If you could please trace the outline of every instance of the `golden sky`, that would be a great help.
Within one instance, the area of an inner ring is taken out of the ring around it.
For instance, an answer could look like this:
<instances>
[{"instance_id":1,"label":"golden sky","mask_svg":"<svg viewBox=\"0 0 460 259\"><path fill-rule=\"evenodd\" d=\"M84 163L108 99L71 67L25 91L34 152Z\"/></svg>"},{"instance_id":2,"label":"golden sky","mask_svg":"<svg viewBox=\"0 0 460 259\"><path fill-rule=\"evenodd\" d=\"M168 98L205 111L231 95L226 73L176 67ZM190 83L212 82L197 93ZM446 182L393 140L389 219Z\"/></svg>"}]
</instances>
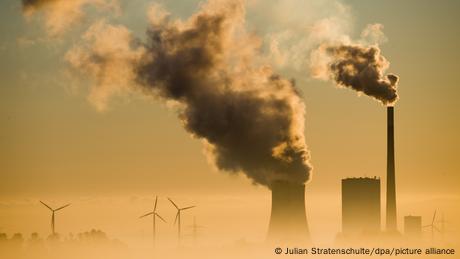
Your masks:
<instances>
[{"instance_id":1,"label":"golden sky","mask_svg":"<svg viewBox=\"0 0 460 259\"><path fill-rule=\"evenodd\" d=\"M49 200L52 204L73 203L62 215L63 232L82 231L92 226L110 230L117 236L140 236L149 231L149 225L136 221L137 216L148 210L154 195L176 197L185 204L197 204L199 208L186 219L189 224L193 215L209 222L211 234L233 217L235 227L222 228L234 239L242 238L257 239L263 238L268 220L270 195L265 187L253 185L245 176L219 172L207 161L201 141L193 138L184 131L175 111L163 103L136 94L114 99L105 112L99 112L87 99L90 82L84 76L73 74L64 58L65 53L78 42L86 29L101 17L106 17L107 21L126 26L141 38L148 24L146 11L151 0L121 1L120 7L94 8L90 6L83 7L86 14L61 33L59 28L46 28L46 13L39 13L29 17L22 13L20 1L1 1L0 6L0 176L0 232L30 232L32 228L46 234L48 214L38 203L39 199ZM391 63L388 71L400 76L399 90L400 98L395 107L396 177L399 216L414 214L429 218L434 209L444 210L447 217L453 218L460 215L458 207L459 195L460 114L458 81L460 34L458 23L459 1L432 1L419 0L397 1L311 1L298 6L295 1L248 1L247 28L264 40L283 32L297 35L287 42L300 41L316 21L330 17L346 21L342 29L356 40L367 24L383 23L386 40L381 46L382 53ZM295 78L306 106L305 134L313 168L313 177L307 188L307 207L313 232L320 233L322 227L328 228L328 241L340 227L340 180L345 177L362 176L379 176L385 183L386 157L386 109L376 101L346 89L337 89L333 83L316 80L309 77L307 47L291 63L275 65L275 69L288 78ZM198 9L198 1L159 1L176 17L185 19ZM174 213L164 198L161 204L170 220ZM133 219L136 228L119 227L119 222ZM110 218L120 206L125 208L118 218ZM255 226L246 236L239 233L249 225ZM28 227L19 222L34 218ZM241 211L250 211L251 216L241 217ZM72 228L64 223L78 221Z\"/></svg>"}]
</instances>

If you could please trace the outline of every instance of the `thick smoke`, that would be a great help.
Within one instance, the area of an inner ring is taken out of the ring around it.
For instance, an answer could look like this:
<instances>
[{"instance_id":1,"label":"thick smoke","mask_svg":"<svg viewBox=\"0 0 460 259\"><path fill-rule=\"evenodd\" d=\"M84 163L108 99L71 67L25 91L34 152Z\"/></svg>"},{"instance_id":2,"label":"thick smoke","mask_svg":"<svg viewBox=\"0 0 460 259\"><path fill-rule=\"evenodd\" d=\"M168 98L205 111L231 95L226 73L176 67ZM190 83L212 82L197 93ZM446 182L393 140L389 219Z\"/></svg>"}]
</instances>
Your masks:
<instances>
[{"instance_id":1,"label":"thick smoke","mask_svg":"<svg viewBox=\"0 0 460 259\"><path fill-rule=\"evenodd\" d=\"M109 75L109 63L118 62L125 64L133 64L138 89L144 93L158 97L166 101L176 103L178 107L178 115L187 131L195 137L204 141L218 168L230 172L243 172L256 183L270 187L274 181L281 180L296 183L304 183L309 179L311 168L308 162L309 154L305 143L304 128L304 104L293 82L285 79L274 73L270 67L262 63L259 57L260 41L253 36L246 33L244 29L244 1L211 1L202 6L201 10L186 21L174 20L159 6L152 7L150 14L151 25L147 34L147 42L135 50L125 51L132 54L121 55L126 62L117 61L117 56L111 55L111 59L102 55L103 51L94 52L98 36L105 33L93 34L94 38L87 39L86 47L79 46L70 52L71 62L76 68L91 67L98 83L94 89L100 89L100 83ZM132 39L122 46L132 45L136 41ZM132 53L143 53L139 59ZM126 37L119 37L126 41Z\"/></svg>"},{"instance_id":2,"label":"thick smoke","mask_svg":"<svg viewBox=\"0 0 460 259\"><path fill-rule=\"evenodd\" d=\"M362 42L360 43L327 43L323 44L316 50L312 53L312 76L325 80L332 79L340 86L349 88L372 97L386 105L392 105L398 100L397 87L399 77L393 74L384 75L390 64L385 57L381 55L381 51L377 44L367 46ZM376 40L386 40L380 30L381 26L374 25L368 27L363 33L363 37L370 38Z\"/></svg>"},{"instance_id":3,"label":"thick smoke","mask_svg":"<svg viewBox=\"0 0 460 259\"><path fill-rule=\"evenodd\" d=\"M71 65L74 68L95 80L95 85L91 88L88 99L99 111L106 111L109 100L113 96L123 96L130 93L135 87L134 82L136 78L135 67L144 53L143 47L136 48L132 48L132 36L129 30L123 26L116 26L108 24L103 20L93 24L82 37L85 42L76 46L66 53L65 58Z\"/></svg>"},{"instance_id":4,"label":"thick smoke","mask_svg":"<svg viewBox=\"0 0 460 259\"><path fill-rule=\"evenodd\" d=\"M36 13L42 11L44 15L43 14L45 28L49 36L55 37L63 33L82 19L85 15L83 8L88 5L94 6L100 9L105 9L119 12L118 0L22 0L22 8L24 16L31 18Z\"/></svg>"},{"instance_id":5,"label":"thick smoke","mask_svg":"<svg viewBox=\"0 0 460 259\"><path fill-rule=\"evenodd\" d=\"M22 0L22 4L24 9L26 10L29 9L40 8L48 4L50 4L59 0Z\"/></svg>"}]
</instances>

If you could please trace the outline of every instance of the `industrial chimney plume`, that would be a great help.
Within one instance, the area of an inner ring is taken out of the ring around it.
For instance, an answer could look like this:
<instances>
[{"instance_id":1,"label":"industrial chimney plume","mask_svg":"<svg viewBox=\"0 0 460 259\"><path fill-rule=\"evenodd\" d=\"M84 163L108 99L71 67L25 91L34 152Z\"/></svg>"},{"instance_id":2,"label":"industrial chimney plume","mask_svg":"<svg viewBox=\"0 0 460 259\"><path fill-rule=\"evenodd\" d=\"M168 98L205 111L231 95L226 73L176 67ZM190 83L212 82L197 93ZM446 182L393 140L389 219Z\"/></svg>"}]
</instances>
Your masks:
<instances>
[{"instance_id":1,"label":"industrial chimney plume","mask_svg":"<svg viewBox=\"0 0 460 259\"><path fill-rule=\"evenodd\" d=\"M395 171L394 148L394 109L393 107L399 98L397 90L399 78L396 74L384 74L391 64L381 53L379 46L377 44L367 45L359 41L354 43L344 42L332 42L321 44L312 54L312 61L311 70L313 77L320 79L333 81L339 87L352 89L359 94L364 94L375 99L387 107L387 166L386 219L386 228L388 232L397 232L396 210ZM377 35L384 35L380 30L383 26L370 26Z\"/></svg>"},{"instance_id":2,"label":"industrial chimney plume","mask_svg":"<svg viewBox=\"0 0 460 259\"><path fill-rule=\"evenodd\" d=\"M134 90L164 101L174 106L185 130L204 143L207 155L219 170L231 173L243 173L256 184L262 185L272 190L273 199L272 218L269 233L285 237L300 233L308 234L305 214L304 185L310 178L312 168L309 162L309 153L305 139L305 105L293 80L286 79L276 73L260 56L261 40L245 30L245 1L218 0L205 2L199 11L186 20L177 20L159 5L153 5L149 11L150 24L146 40L135 39L125 27L97 23L87 32L82 42L67 53L66 59L76 69L93 76L95 83L91 90L90 100L99 108L103 109L110 96Z\"/></svg>"},{"instance_id":3,"label":"industrial chimney plume","mask_svg":"<svg viewBox=\"0 0 460 259\"><path fill-rule=\"evenodd\" d=\"M312 54L311 59L311 71L314 78L334 81L338 87L351 89L355 91L359 94L364 94L375 99L385 105L394 105L399 98L397 89L399 78L396 74L384 74L391 64L382 54L378 45L367 46L360 43L322 43Z\"/></svg>"},{"instance_id":4,"label":"industrial chimney plume","mask_svg":"<svg viewBox=\"0 0 460 259\"><path fill-rule=\"evenodd\" d=\"M388 105L387 110L387 181L386 204L386 226L387 232L397 232L396 198L395 177L395 170L394 147L394 107Z\"/></svg>"}]
</instances>

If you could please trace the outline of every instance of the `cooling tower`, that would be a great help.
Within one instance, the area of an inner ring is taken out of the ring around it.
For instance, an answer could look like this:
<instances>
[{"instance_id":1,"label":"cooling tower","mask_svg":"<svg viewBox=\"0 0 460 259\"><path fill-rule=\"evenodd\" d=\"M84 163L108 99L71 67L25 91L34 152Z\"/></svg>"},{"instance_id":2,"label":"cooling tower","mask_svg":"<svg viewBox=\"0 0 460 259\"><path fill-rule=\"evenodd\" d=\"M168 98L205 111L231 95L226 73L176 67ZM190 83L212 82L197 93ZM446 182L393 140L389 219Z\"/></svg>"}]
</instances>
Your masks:
<instances>
[{"instance_id":1,"label":"cooling tower","mask_svg":"<svg viewBox=\"0 0 460 259\"><path fill-rule=\"evenodd\" d=\"M304 243L310 241L309 230L305 210L305 184L297 184L280 181L272 183L272 204L268 235L268 240L273 242L290 243Z\"/></svg>"},{"instance_id":2,"label":"cooling tower","mask_svg":"<svg viewBox=\"0 0 460 259\"><path fill-rule=\"evenodd\" d=\"M387 166L386 205L386 228L387 232L397 232L397 223L396 200L395 174L394 141L394 107L389 106L387 109Z\"/></svg>"}]
</instances>

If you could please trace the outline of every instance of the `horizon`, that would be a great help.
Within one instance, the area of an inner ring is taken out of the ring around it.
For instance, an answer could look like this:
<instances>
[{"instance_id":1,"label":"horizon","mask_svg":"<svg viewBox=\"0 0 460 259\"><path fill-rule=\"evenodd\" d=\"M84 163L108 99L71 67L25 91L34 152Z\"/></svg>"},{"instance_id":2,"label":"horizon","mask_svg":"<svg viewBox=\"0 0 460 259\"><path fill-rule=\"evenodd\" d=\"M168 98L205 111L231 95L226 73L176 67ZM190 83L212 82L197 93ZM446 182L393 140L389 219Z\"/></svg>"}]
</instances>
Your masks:
<instances>
[{"instance_id":1,"label":"horizon","mask_svg":"<svg viewBox=\"0 0 460 259\"><path fill-rule=\"evenodd\" d=\"M307 184L305 194L307 220L314 245L332 245L341 231L341 181L346 178L373 177L380 179L381 229L385 229L386 179L386 105L394 106L397 226L402 233L404 215L422 216L422 225L429 224L435 211L446 220L446 243L459 246L460 218L459 162L460 130L457 78L460 39L456 10L460 10L460 2L448 0L438 2L410 0L399 3L349 0L274 1L247 0L229 13L230 33L222 37L222 45L228 49L209 58L218 65L200 77L192 73L193 85L231 82L234 91L228 91L229 86L208 90L217 101L232 99L230 107L246 107L248 114L235 112L234 117L242 120L251 115L266 116L253 125L246 122L220 139L205 127L220 129L214 117L213 101L208 106L189 97L174 99L174 83L157 83L141 71L162 65L142 56L146 53L155 55L151 26L163 32L195 26L192 18L201 13L223 12L216 0L206 1L125 0L107 1L81 0L67 6L21 1L5 1L1 3L0 46L0 76L2 80L0 91L0 173L0 233L23 233L26 240L34 231L44 238L50 233L50 211L39 202L44 202L53 208L72 204L56 214L56 232L64 235L97 229L129 246L151 242L151 220L138 218L153 209L154 199L158 195L158 212L168 223L157 220L158 238L167 245L175 244L174 208L166 198L172 198L180 207L197 206L182 215L184 235L192 234L189 227L196 216L197 224L205 227L199 237L199 246L210 244L220 247L242 242L259 244L265 242L270 219L271 183L278 178ZM383 59L374 63L377 86L362 85L340 79L340 69L323 68L321 61L347 57L348 53L333 45L340 43L351 51L370 52L374 47ZM272 131L284 137L282 143L274 147L269 161L259 151L266 145L253 136L269 136ZM270 111L272 103L264 103L253 111L251 105L271 94L278 97L289 110L283 114ZM207 117L183 112L189 105L199 111L208 110ZM258 95L245 95L246 100L236 93L249 85ZM170 13L170 20L180 20L184 23L161 23L163 9ZM232 67L222 73L222 60L228 56ZM114 56L85 58L91 51ZM211 118L209 123L192 123L204 117ZM246 128L241 140L232 134ZM232 144L246 138L255 143ZM429 244L430 232L424 231L424 241ZM115 61L105 66L96 63L102 60ZM184 39L176 35L166 39L179 41ZM388 87L384 93L371 88ZM186 41L170 48L188 46ZM268 83L260 79L268 74ZM284 172L271 172L284 167ZM192 244L190 235L185 242ZM329 52L323 49L329 43Z\"/></svg>"}]
</instances>

